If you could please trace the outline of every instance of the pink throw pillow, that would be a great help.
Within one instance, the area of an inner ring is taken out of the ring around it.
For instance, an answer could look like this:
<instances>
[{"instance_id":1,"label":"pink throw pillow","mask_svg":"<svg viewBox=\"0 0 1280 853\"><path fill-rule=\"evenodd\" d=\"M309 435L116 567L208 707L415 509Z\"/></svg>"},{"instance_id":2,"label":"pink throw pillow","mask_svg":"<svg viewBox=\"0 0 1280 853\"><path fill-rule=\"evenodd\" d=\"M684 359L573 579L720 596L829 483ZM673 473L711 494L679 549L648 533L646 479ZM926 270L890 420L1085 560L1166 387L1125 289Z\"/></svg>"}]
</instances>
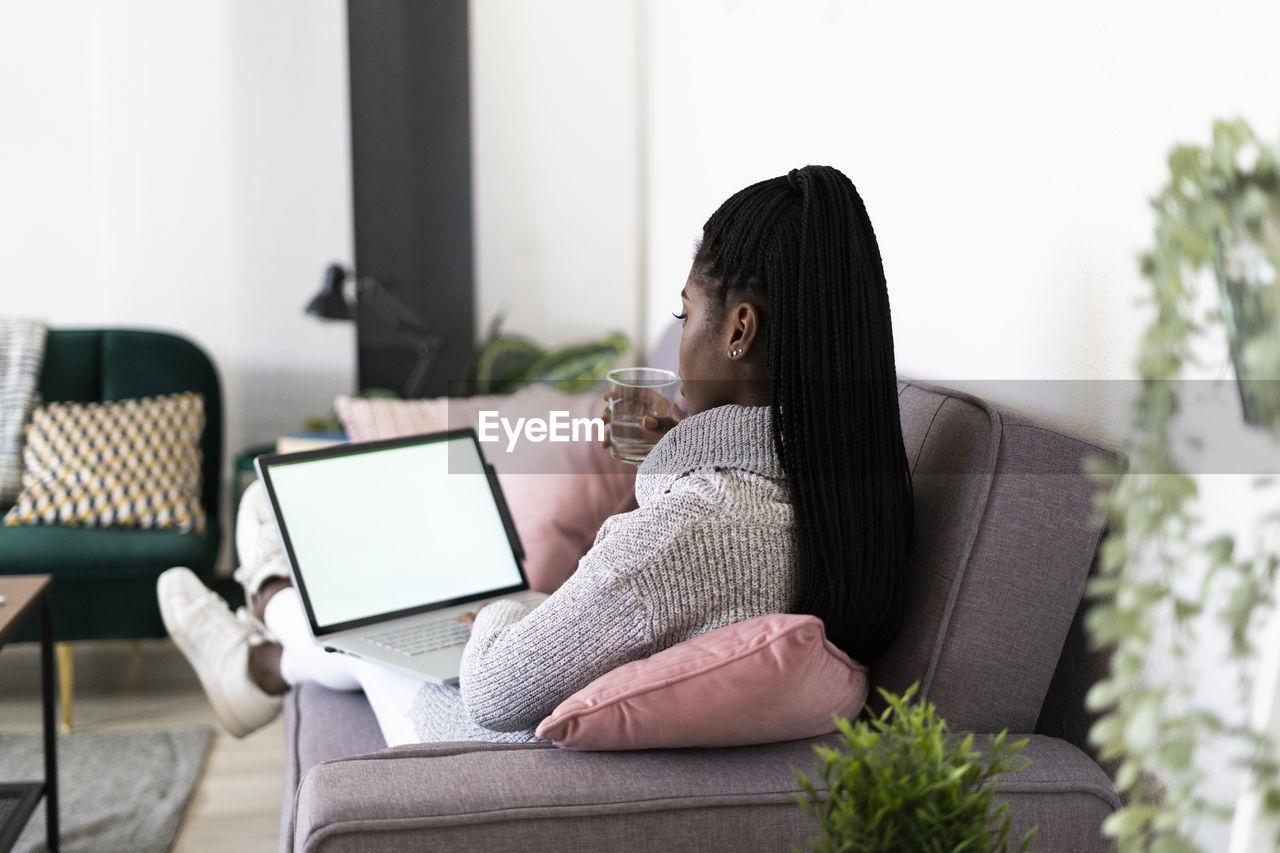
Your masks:
<instances>
[{"instance_id":1,"label":"pink throw pillow","mask_svg":"<svg viewBox=\"0 0 1280 853\"><path fill-rule=\"evenodd\" d=\"M566 442L517 442L514 451L508 451L508 436L498 427L498 442L481 443L486 457L494 466L526 554L525 569L533 589L551 594L572 574L582 556L589 550L603 521L614 514L635 509L634 486L636 467L616 460L592 437ZM548 418L553 411L567 412L569 418L599 418L605 405L599 393L568 394L536 384L506 396L404 400L337 398L334 405L350 441L361 442L464 427L477 428L481 411L494 411L513 424L520 418Z\"/></svg>"},{"instance_id":2,"label":"pink throw pillow","mask_svg":"<svg viewBox=\"0 0 1280 853\"><path fill-rule=\"evenodd\" d=\"M536 729L537 736L553 740L558 747L582 750L624 750L658 748L739 746L806 738L836 731L832 715L852 718L860 712L868 693L868 668L855 662L826 639L822 621L811 615L776 614L759 617L712 631L676 645L643 660L628 663L599 678L560 704Z\"/></svg>"}]
</instances>

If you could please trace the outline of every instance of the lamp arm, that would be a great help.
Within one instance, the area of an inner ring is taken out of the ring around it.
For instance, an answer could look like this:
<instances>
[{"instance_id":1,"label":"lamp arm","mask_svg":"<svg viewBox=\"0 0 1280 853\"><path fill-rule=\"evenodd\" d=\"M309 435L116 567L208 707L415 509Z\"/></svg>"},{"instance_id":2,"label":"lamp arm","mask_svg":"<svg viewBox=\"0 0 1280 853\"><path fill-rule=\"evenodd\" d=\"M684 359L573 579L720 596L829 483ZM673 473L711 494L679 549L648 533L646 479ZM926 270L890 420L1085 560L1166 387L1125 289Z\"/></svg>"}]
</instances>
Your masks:
<instances>
[{"instance_id":1,"label":"lamp arm","mask_svg":"<svg viewBox=\"0 0 1280 853\"><path fill-rule=\"evenodd\" d=\"M408 344L413 345L418 358L402 392L402 397L411 398L419 396L422 386L429 375L437 356L444 348L447 342L445 336L429 327L413 309L397 297L383 283L371 278L362 278L357 281L357 296L360 312L366 312Z\"/></svg>"}]
</instances>

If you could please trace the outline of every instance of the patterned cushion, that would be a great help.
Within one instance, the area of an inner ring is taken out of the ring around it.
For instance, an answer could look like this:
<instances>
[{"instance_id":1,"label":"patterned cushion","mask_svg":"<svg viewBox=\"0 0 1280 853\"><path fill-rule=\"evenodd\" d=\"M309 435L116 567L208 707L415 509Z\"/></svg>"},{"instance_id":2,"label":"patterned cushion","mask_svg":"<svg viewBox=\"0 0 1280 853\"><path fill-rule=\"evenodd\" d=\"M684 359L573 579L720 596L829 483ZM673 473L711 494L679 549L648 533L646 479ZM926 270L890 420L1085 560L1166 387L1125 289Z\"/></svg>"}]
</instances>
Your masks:
<instances>
[{"instance_id":1,"label":"patterned cushion","mask_svg":"<svg viewBox=\"0 0 1280 853\"><path fill-rule=\"evenodd\" d=\"M200 497L202 485L200 439L205 424L204 401L202 394L183 393L165 396L100 403L53 403L37 408L27 429L22 493L3 520L6 525L51 523L68 525L161 528L204 532L206 520Z\"/></svg>"}]
</instances>

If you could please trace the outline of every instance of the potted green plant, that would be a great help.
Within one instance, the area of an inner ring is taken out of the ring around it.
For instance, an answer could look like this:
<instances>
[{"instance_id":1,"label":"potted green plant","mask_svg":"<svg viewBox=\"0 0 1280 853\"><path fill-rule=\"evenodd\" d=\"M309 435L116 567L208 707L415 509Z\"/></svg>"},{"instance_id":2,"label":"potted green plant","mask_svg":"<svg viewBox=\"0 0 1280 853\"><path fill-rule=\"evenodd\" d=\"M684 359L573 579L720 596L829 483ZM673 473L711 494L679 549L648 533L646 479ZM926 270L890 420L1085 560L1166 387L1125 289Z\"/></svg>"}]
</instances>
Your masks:
<instances>
[{"instance_id":1,"label":"potted green plant","mask_svg":"<svg viewBox=\"0 0 1280 853\"><path fill-rule=\"evenodd\" d=\"M629 348L629 339L620 332L611 332L599 338L569 343L547 349L524 335L501 332L502 317L498 316L491 323L485 339L477 346L469 371L472 394L507 394L533 382L542 382L564 391L581 390L586 384L604 377L617 359Z\"/></svg>"},{"instance_id":2,"label":"potted green plant","mask_svg":"<svg viewBox=\"0 0 1280 853\"><path fill-rule=\"evenodd\" d=\"M818 746L820 786L800 772L792 770L805 793L799 798L802 809L817 820L821 834L811 844L817 853L840 851L1004 851L1008 846L1011 821L1006 804L995 802L995 783L1000 774L1027 766L1014 761L1027 740L1008 743L1005 731L991 737L984 750L977 750L972 733L962 736L952 733L932 703L913 702L918 688L913 684L901 697L881 689L886 706L881 714L852 723L841 718L836 721L841 737L840 748ZM1021 839L1019 850L1028 849L1035 832L1034 828Z\"/></svg>"}]
</instances>

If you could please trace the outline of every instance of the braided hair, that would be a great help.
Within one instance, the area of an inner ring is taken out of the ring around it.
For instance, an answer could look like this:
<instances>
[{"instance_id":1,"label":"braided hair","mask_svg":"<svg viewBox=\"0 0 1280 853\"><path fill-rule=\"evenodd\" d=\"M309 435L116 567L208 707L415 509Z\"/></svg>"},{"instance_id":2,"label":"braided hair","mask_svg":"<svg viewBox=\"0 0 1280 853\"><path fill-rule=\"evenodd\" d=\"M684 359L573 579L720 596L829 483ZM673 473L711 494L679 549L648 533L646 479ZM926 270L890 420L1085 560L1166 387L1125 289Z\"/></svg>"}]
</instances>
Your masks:
<instances>
[{"instance_id":1,"label":"braided hair","mask_svg":"<svg viewBox=\"0 0 1280 853\"><path fill-rule=\"evenodd\" d=\"M809 166L753 185L732 196L707 220L694 262L694 272L709 288L712 305L723 306L730 294L751 295L764 306L768 377L772 393L773 439L787 477L796 520L797 570L797 610L823 618L828 638L855 659L870 665L889 647L901 623L912 510L910 475L901 433L890 312L886 283L876 238L862 200L848 177L832 167Z\"/></svg>"}]
</instances>

